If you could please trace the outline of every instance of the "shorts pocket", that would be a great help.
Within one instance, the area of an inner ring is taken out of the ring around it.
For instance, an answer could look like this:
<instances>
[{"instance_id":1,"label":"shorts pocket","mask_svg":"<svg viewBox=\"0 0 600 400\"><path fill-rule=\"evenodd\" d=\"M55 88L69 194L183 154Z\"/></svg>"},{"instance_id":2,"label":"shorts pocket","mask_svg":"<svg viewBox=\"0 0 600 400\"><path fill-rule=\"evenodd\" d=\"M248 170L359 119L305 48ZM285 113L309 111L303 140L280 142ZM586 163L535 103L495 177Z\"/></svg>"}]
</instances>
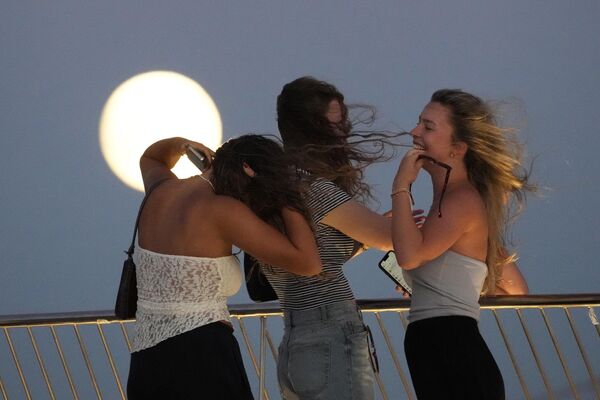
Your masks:
<instances>
[{"instance_id":1,"label":"shorts pocket","mask_svg":"<svg viewBox=\"0 0 600 400\"><path fill-rule=\"evenodd\" d=\"M331 360L331 352L330 343L326 342L317 342L313 343L303 343L289 346L288 361L288 374L289 380L294 391L301 397L307 397L316 396L320 393L325 390L329 381Z\"/></svg>"}]
</instances>

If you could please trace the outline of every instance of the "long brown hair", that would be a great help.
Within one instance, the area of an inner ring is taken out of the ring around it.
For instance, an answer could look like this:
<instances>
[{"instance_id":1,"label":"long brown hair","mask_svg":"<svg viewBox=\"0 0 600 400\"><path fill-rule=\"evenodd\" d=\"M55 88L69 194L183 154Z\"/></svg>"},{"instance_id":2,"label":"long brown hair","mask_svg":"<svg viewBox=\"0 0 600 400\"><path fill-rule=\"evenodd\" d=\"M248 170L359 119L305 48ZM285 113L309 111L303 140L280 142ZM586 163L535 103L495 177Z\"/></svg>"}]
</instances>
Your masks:
<instances>
[{"instance_id":1,"label":"long brown hair","mask_svg":"<svg viewBox=\"0 0 600 400\"><path fill-rule=\"evenodd\" d=\"M509 225L522 209L526 192L535 190L535 187L528 182L529 174L522 164L522 147L514 135L514 130L499 127L490 106L476 96L457 89L443 89L435 92L431 98L431 102L439 103L448 109L454 130L454 140L466 143L468 148L464 159L469 181L475 186L482 198L486 207L488 230L487 258L488 274L484 288L484 293L493 294L497 283L501 278L500 268L502 264L516 260L516 254L506 254L506 248Z\"/></svg>"},{"instance_id":2,"label":"long brown hair","mask_svg":"<svg viewBox=\"0 0 600 400\"><path fill-rule=\"evenodd\" d=\"M352 196L365 200L371 197L369 186L362 181L365 168L374 162L388 160L393 155L386 152L388 144L393 145L392 139L406 133L396 133L368 130L355 130L357 126L369 127L375 119L375 109L365 104L348 106L344 103L344 96L334 85L308 76L304 76L284 85L277 99L277 122L286 153L291 155L296 166L320 177L330 180ZM342 108L342 122L336 125L330 123L326 116L328 107L332 100L337 100Z\"/></svg>"},{"instance_id":3,"label":"long brown hair","mask_svg":"<svg viewBox=\"0 0 600 400\"><path fill-rule=\"evenodd\" d=\"M212 173L211 180L217 194L226 195L233 197L243 202L259 217L282 232L284 232L284 226L281 215L282 208L288 207L298 211L309 221L308 213L301 194L303 188L301 179L295 169L291 166L291 162L279 143L264 136L253 134L249 134L227 141L217 150L212 165ZM254 178L247 175L243 168L245 162L255 173Z\"/></svg>"}]
</instances>

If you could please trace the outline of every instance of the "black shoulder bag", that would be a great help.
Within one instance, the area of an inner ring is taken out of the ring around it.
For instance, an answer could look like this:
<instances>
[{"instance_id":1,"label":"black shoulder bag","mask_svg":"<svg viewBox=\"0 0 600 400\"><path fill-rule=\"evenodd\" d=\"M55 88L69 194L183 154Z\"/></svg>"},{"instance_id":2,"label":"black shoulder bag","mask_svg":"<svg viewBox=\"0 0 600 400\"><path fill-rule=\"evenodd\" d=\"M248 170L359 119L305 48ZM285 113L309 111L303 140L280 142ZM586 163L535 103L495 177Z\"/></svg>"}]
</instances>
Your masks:
<instances>
[{"instance_id":1,"label":"black shoulder bag","mask_svg":"<svg viewBox=\"0 0 600 400\"><path fill-rule=\"evenodd\" d=\"M277 295L261 269L260 263L252 256L245 252L243 261L246 280L246 287L250 298L256 302L264 302L278 299Z\"/></svg>"},{"instance_id":2,"label":"black shoulder bag","mask_svg":"<svg viewBox=\"0 0 600 400\"><path fill-rule=\"evenodd\" d=\"M166 178L157 182L150 187L141 203L136 220L131 244L129 248L126 252L127 258L124 262L115 305L115 315L121 319L134 319L137 308L137 283L135 265L132 256L134 252L135 242L140 216L146 201L153 190L166 180L171 178Z\"/></svg>"}]
</instances>

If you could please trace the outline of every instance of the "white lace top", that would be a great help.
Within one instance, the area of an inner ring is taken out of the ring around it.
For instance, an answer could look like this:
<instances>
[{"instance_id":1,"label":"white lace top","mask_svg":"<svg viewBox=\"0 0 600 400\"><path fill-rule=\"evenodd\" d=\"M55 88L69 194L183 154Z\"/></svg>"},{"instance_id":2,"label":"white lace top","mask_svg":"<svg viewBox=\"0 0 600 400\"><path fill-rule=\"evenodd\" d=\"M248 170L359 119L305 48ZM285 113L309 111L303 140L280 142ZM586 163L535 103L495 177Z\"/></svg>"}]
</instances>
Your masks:
<instances>
[{"instance_id":1,"label":"white lace top","mask_svg":"<svg viewBox=\"0 0 600 400\"><path fill-rule=\"evenodd\" d=\"M132 345L132 353L153 346L164 340L179 334L216 321L230 319L226 301L228 296L235 294L239 289L243 280L238 259L233 256L213 258L161 254L141 248L137 245L133 256L136 267L138 295L136 318L136 332Z\"/></svg>"}]
</instances>

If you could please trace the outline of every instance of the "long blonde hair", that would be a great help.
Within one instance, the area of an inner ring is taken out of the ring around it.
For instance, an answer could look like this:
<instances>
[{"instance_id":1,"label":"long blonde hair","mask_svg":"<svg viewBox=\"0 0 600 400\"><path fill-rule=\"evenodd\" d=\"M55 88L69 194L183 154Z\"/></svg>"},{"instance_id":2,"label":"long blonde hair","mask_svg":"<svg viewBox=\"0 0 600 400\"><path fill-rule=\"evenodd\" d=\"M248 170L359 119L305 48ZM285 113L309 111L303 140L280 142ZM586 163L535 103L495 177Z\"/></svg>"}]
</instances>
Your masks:
<instances>
[{"instance_id":1,"label":"long blonde hair","mask_svg":"<svg viewBox=\"0 0 600 400\"><path fill-rule=\"evenodd\" d=\"M509 225L523 208L526 192L535 190L534 186L528 183L529 174L522 164L522 145L517 141L513 130L499 127L489 105L476 96L456 89L441 89L432 94L431 100L444 106L449 110L454 131L454 140L466 143L468 148L464 159L469 180L476 188L482 197L486 208L488 228L487 258L488 274L484 287L484 294L494 294L497 283L501 280L501 265L516 260L516 254L505 252Z\"/></svg>"}]
</instances>

